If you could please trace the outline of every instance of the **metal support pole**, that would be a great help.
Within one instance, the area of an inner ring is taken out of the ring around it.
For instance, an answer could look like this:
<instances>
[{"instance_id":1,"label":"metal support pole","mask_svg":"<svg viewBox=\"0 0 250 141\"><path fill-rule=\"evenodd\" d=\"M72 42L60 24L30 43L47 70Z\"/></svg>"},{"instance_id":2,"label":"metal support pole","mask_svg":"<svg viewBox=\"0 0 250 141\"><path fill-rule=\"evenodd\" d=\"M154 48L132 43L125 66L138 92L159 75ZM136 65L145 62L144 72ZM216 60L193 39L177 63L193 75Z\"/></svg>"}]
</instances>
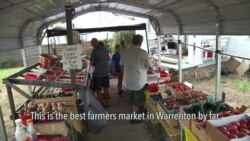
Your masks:
<instances>
[{"instance_id":1,"label":"metal support pole","mask_svg":"<svg viewBox=\"0 0 250 141\"><path fill-rule=\"evenodd\" d=\"M187 35L184 35L184 43L188 43ZM182 47L187 48L187 45L186 44L182 44L185 45Z\"/></svg>"},{"instance_id":2,"label":"metal support pole","mask_svg":"<svg viewBox=\"0 0 250 141\"><path fill-rule=\"evenodd\" d=\"M23 47L21 50L22 54L23 65L26 69L27 65L27 62L25 50Z\"/></svg>"},{"instance_id":3,"label":"metal support pole","mask_svg":"<svg viewBox=\"0 0 250 141\"><path fill-rule=\"evenodd\" d=\"M49 37L47 35L48 45L48 54L50 54L50 44Z\"/></svg>"},{"instance_id":4,"label":"metal support pole","mask_svg":"<svg viewBox=\"0 0 250 141\"><path fill-rule=\"evenodd\" d=\"M12 90L10 86L6 85L6 86L8 97L9 102L10 106L11 113L12 117L13 125L16 126L15 121L15 115L16 115L15 111L15 107L13 95Z\"/></svg>"},{"instance_id":5,"label":"metal support pole","mask_svg":"<svg viewBox=\"0 0 250 141\"><path fill-rule=\"evenodd\" d=\"M43 45L39 45L38 47L39 51L39 54L42 54L42 47L41 46Z\"/></svg>"},{"instance_id":6,"label":"metal support pole","mask_svg":"<svg viewBox=\"0 0 250 141\"><path fill-rule=\"evenodd\" d=\"M182 81L182 45L180 39L180 35L178 35L178 65L179 79L179 83L183 82Z\"/></svg>"},{"instance_id":7,"label":"metal support pole","mask_svg":"<svg viewBox=\"0 0 250 141\"><path fill-rule=\"evenodd\" d=\"M160 35L157 36L158 52L158 70L161 66L161 48Z\"/></svg>"},{"instance_id":8,"label":"metal support pole","mask_svg":"<svg viewBox=\"0 0 250 141\"><path fill-rule=\"evenodd\" d=\"M148 53L149 55L150 49L149 51L149 46L148 39L147 30L145 28L145 33L147 46Z\"/></svg>"},{"instance_id":9,"label":"metal support pole","mask_svg":"<svg viewBox=\"0 0 250 141\"><path fill-rule=\"evenodd\" d=\"M217 101L221 101L222 99L222 95L220 82L221 78L221 54L219 54L221 48L220 47L220 36L219 32L217 32L216 37L216 79L215 94L215 100Z\"/></svg>"},{"instance_id":10,"label":"metal support pole","mask_svg":"<svg viewBox=\"0 0 250 141\"><path fill-rule=\"evenodd\" d=\"M72 23L74 8L71 6L65 6L66 21L67 33L67 39L68 45L73 45L73 32ZM76 81L76 75L75 70L70 70L71 82L71 83L73 86L74 87L75 87Z\"/></svg>"}]
</instances>

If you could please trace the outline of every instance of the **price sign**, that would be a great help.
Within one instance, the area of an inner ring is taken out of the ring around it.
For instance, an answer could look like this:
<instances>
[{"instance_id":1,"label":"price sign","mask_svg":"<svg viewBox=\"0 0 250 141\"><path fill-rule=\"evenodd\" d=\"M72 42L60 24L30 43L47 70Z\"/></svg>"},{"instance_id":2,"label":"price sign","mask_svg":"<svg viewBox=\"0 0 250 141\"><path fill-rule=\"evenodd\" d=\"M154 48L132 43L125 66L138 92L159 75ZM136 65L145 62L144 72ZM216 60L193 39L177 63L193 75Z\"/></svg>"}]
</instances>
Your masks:
<instances>
[{"instance_id":1,"label":"price sign","mask_svg":"<svg viewBox=\"0 0 250 141\"><path fill-rule=\"evenodd\" d=\"M67 45L62 47L62 53L63 69L65 70L76 69L80 69L82 68L81 53L82 52L81 48L82 47L78 44L74 45Z\"/></svg>"}]
</instances>

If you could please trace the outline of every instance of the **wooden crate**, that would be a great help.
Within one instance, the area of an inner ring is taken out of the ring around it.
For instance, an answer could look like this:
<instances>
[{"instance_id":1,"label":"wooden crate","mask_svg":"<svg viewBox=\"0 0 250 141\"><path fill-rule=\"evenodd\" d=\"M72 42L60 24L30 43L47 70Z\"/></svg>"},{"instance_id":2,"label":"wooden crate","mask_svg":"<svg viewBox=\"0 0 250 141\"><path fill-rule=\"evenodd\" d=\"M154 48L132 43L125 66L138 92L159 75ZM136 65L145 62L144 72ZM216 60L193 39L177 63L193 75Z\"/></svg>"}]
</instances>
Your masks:
<instances>
[{"instance_id":1,"label":"wooden crate","mask_svg":"<svg viewBox=\"0 0 250 141\"><path fill-rule=\"evenodd\" d=\"M34 124L34 126L39 136L40 135L57 135L68 136L69 130L67 126L65 121L55 121L57 122L52 122L44 123Z\"/></svg>"},{"instance_id":2,"label":"wooden crate","mask_svg":"<svg viewBox=\"0 0 250 141\"><path fill-rule=\"evenodd\" d=\"M177 128L178 129L180 127L179 122L178 120L172 119L167 119L166 122L171 128Z\"/></svg>"},{"instance_id":3,"label":"wooden crate","mask_svg":"<svg viewBox=\"0 0 250 141\"><path fill-rule=\"evenodd\" d=\"M156 109L156 105L152 104L149 100L147 100L145 106L147 110L149 113L149 114L153 114L154 116L154 118L152 119L147 119L150 120L152 124L157 124L158 122L157 118L156 117L156 111L157 113Z\"/></svg>"},{"instance_id":4,"label":"wooden crate","mask_svg":"<svg viewBox=\"0 0 250 141\"><path fill-rule=\"evenodd\" d=\"M75 104L75 103L77 99L77 95L75 91L72 96L62 97L50 98L38 99L34 99L34 103L36 104L47 103L56 103L61 102L65 104L66 105L70 105Z\"/></svg>"},{"instance_id":5,"label":"wooden crate","mask_svg":"<svg viewBox=\"0 0 250 141\"><path fill-rule=\"evenodd\" d=\"M180 129L179 128L177 129L172 128L167 124L165 123L167 122L161 122L161 124L168 135L171 141L180 141Z\"/></svg>"},{"instance_id":6,"label":"wooden crate","mask_svg":"<svg viewBox=\"0 0 250 141\"><path fill-rule=\"evenodd\" d=\"M198 122L194 121L196 120L191 120L191 131L195 137L196 136L200 141L206 141L208 137L207 132L206 134L206 129L198 125Z\"/></svg>"},{"instance_id":7,"label":"wooden crate","mask_svg":"<svg viewBox=\"0 0 250 141\"><path fill-rule=\"evenodd\" d=\"M181 119L180 119L189 130L191 130L191 120ZM180 114L185 114L184 107L180 107Z\"/></svg>"},{"instance_id":8,"label":"wooden crate","mask_svg":"<svg viewBox=\"0 0 250 141\"><path fill-rule=\"evenodd\" d=\"M178 120L172 119L167 119L162 121L165 122L167 125L168 123L168 127L169 126L172 128L179 128L180 127L179 122ZM167 114L166 111L160 103L157 103L157 111L160 112ZM179 113L174 113L177 114Z\"/></svg>"}]
</instances>

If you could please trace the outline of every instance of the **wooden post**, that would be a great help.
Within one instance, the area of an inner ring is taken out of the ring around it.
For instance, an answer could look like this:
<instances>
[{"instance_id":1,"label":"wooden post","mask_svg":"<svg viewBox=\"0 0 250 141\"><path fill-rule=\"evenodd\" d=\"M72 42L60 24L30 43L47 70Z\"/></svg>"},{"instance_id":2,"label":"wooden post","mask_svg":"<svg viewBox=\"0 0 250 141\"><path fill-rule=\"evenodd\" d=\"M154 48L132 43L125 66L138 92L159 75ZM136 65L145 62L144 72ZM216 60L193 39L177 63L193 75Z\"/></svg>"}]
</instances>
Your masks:
<instances>
[{"instance_id":1,"label":"wooden post","mask_svg":"<svg viewBox=\"0 0 250 141\"><path fill-rule=\"evenodd\" d=\"M15 121L15 115L16 115L15 111L15 107L13 95L12 90L10 86L6 85L6 86L8 97L9 102L10 106L11 113L12 117L13 125L16 126Z\"/></svg>"},{"instance_id":2,"label":"wooden post","mask_svg":"<svg viewBox=\"0 0 250 141\"><path fill-rule=\"evenodd\" d=\"M226 93L224 92L222 92L222 100L220 101L225 102L226 97Z\"/></svg>"},{"instance_id":3,"label":"wooden post","mask_svg":"<svg viewBox=\"0 0 250 141\"><path fill-rule=\"evenodd\" d=\"M67 33L67 39L68 45L73 45L73 32L72 23L74 8L71 6L65 6L66 21ZM75 70L70 70L71 82L71 83L73 86L74 87L75 87L76 81Z\"/></svg>"}]
</instances>

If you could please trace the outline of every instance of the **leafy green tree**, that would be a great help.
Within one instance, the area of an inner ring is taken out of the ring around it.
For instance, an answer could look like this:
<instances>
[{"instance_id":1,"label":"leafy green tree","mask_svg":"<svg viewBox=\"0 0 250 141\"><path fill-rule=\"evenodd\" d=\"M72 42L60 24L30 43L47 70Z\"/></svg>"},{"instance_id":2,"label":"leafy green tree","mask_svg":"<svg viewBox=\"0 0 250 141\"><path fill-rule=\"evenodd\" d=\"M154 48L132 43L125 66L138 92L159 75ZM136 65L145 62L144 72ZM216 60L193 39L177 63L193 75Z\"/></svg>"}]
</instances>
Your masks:
<instances>
[{"instance_id":1,"label":"leafy green tree","mask_svg":"<svg viewBox=\"0 0 250 141\"><path fill-rule=\"evenodd\" d=\"M108 51L111 53L115 52L115 47L116 45L120 45L121 40L124 40L127 46L127 47L131 47L132 45L132 38L134 34L135 36L135 31L119 31L121 32L117 32L113 34L113 38L109 39L105 39L104 42Z\"/></svg>"},{"instance_id":2,"label":"leafy green tree","mask_svg":"<svg viewBox=\"0 0 250 141\"><path fill-rule=\"evenodd\" d=\"M117 32L113 35L114 43L114 47L116 44L120 44L120 41L123 40L124 40L128 47L131 47L132 45L132 38L134 34L135 36L135 31L119 31L121 32Z\"/></svg>"}]
</instances>

